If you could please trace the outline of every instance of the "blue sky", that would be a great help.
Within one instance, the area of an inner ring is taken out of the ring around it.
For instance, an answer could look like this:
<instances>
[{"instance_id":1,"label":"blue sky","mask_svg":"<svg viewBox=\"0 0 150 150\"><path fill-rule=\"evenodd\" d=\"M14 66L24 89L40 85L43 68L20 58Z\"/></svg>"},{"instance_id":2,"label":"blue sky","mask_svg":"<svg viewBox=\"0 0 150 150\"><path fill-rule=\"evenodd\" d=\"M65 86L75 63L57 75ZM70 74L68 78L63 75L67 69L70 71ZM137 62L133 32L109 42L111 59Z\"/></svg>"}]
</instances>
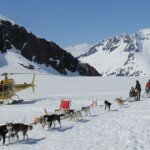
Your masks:
<instances>
[{"instance_id":1,"label":"blue sky","mask_svg":"<svg viewBox=\"0 0 150 150\"><path fill-rule=\"evenodd\" d=\"M145 28L150 28L150 0L0 0L0 14L8 17L25 27L30 31L37 35L50 41L54 41L62 47L65 47L81 43L86 43L93 44L99 41L104 38L122 33L132 33L140 29Z\"/></svg>"}]
</instances>

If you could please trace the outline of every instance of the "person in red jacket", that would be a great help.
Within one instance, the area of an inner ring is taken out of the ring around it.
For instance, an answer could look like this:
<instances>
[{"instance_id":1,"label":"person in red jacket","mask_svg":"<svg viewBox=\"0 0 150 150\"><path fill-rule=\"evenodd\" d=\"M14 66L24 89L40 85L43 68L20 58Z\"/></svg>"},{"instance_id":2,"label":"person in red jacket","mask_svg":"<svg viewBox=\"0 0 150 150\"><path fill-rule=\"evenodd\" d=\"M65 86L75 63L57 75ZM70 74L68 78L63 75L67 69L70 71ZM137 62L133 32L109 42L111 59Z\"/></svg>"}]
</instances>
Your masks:
<instances>
[{"instance_id":1,"label":"person in red jacket","mask_svg":"<svg viewBox=\"0 0 150 150\"><path fill-rule=\"evenodd\" d=\"M148 82L146 84L145 90L147 94L150 92L150 80L148 80Z\"/></svg>"}]
</instances>

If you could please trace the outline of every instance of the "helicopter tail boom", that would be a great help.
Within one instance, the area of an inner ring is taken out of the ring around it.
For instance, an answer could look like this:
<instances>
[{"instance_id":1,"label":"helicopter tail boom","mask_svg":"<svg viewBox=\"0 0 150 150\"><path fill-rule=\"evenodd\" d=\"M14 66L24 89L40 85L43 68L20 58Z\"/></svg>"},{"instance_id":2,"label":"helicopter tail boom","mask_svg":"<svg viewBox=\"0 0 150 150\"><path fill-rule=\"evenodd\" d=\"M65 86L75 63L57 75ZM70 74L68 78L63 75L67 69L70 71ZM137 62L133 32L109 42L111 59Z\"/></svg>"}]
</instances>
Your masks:
<instances>
[{"instance_id":1,"label":"helicopter tail boom","mask_svg":"<svg viewBox=\"0 0 150 150\"><path fill-rule=\"evenodd\" d=\"M32 85L34 85L35 79L35 73L32 80Z\"/></svg>"}]
</instances>

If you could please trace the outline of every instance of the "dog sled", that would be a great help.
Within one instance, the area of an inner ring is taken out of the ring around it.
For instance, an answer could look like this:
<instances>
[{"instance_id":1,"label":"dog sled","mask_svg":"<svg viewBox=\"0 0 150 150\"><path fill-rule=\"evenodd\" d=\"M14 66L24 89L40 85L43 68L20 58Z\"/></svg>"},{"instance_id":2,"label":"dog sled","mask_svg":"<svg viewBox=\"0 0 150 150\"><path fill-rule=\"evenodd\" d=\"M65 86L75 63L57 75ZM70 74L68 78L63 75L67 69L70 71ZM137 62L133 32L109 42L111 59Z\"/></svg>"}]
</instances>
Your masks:
<instances>
[{"instance_id":1,"label":"dog sled","mask_svg":"<svg viewBox=\"0 0 150 150\"><path fill-rule=\"evenodd\" d=\"M126 100L129 102L133 102L140 101L140 98L139 100L136 96L134 97L128 97Z\"/></svg>"},{"instance_id":2,"label":"dog sled","mask_svg":"<svg viewBox=\"0 0 150 150\"><path fill-rule=\"evenodd\" d=\"M71 100L68 98L63 98L62 100L61 98L60 108L55 110L56 113L57 111L59 115L60 114L64 112L66 110L70 110L71 104Z\"/></svg>"},{"instance_id":3,"label":"dog sled","mask_svg":"<svg viewBox=\"0 0 150 150\"><path fill-rule=\"evenodd\" d=\"M134 89L134 87L131 87L131 89L129 93L129 97L127 99L128 102L131 102L140 101L138 94L139 94L137 90Z\"/></svg>"}]
</instances>

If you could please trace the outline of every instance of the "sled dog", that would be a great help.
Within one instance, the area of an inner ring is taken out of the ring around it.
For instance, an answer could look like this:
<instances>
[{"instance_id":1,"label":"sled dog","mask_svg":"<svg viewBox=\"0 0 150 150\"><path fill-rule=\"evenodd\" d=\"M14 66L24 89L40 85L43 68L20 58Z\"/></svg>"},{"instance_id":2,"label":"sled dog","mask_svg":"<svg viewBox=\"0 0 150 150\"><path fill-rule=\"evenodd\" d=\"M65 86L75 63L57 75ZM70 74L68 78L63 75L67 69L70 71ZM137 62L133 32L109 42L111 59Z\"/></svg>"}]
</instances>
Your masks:
<instances>
[{"instance_id":1,"label":"sled dog","mask_svg":"<svg viewBox=\"0 0 150 150\"><path fill-rule=\"evenodd\" d=\"M52 128L55 128L55 121L59 121L57 122L60 124L60 128L61 126L60 117L65 115L63 114L60 115L54 114L50 115L45 115L38 118L39 117L36 117L33 124L37 125L36 124L38 123L42 125L42 126L44 130L45 125L48 125L48 130L51 128L52 124L53 123L54 123L54 127Z\"/></svg>"},{"instance_id":2,"label":"sled dog","mask_svg":"<svg viewBox=\"0 0 150 150\"><path fill-rule=\"evenodd\" d=\"M92 100L91 107L93 107L97 106L97 100Z\"/></svg>"},{"instance_id":3,"label":"sled dog","mask_svg":"<svg viewBox=\"0 0 150 150\"><path fill-rule=\"evenodd\" d=\"M74 114L75 110L73 109L67 109L69 110L64 110L63 114L64 112L65 116L67 114L72 115L70 114Z\"/></svg>"},{"instance_id":4,"label":"sled dog","mask_svg":"<svg viewBox=\"0 0 150 150\"><path fill-rule=\"evenodd\" d=\"M6 127L8 131L9 135L9 142L10 144L10 139L12 135L13 134L17 136L17 139L19 139L18 132L22 132L23 136L23 140L25 140L25 136L27 140L28 138L27 131L28 133L28 131L33 129L33 126L29 125L26 125L21 123L17 123L13 124L12 122L10 123L6 123Z\"/></svg>"},{"instance_id":5,"label":"sled dog","mask_svg":"<svg viewBox=\"0 0 150 150\"><path fill-rule=\"evenodd\" d=\"M81 120L82 118L83 120L83 118L82 114L80 110L75 111L74 113L70 114L70 119L68 120L70 120L73 121L71 120L78 121L80 117Z\"/></svg>"},{"instance_id":6,"label":"sled dog","mask_svg":"<svg viewBox=\"0 0 150 150\"><path fill-rule=\"evenodd\" d=\"M115 101L119 104L120 108L122 106L124 106L124 102L126 102L121 98L116 98Z\"/></svg>"},{"instance_id":7,"label":"sled dog","mask_svg":"<svg viewBox=\"0 0 150 150\"><path fill-rule=\"evenodd\" d=\"M6 135L8 131L6 127L6 125L2 125L1 127L0 125L0 135L3 139L3 144L5 144ZM0 140L1 140L1 139L0 138Z\"/></svg>"},{"instance_id":8,"label":"sled dog","mask_svg":"<svg viewBox=\"0 0 150 150\"><path fill-rule=\"evenodd\" d=\"M111 103L106 100L105 101L104 103L105 107L105 111L106 109L107 107L110 111Z\"/></svg>"},{"instance_id":9,"label":"sled dog","mask_svg":"<svg viewBox=\"0 0 150 150\"><path fill-rule=\"evenodd\" d=\"M43 116L44 120L43 128L47 123L48 127L48 131L52 125L52 121L54 124L53 130L54 129L56 125L55 126L55 121L59 121L58 122L60 125L60 129L61 127L60 117L63 116L65 115L63 114L59 115L55 114L51 114L53 115L45 115Z\"/></svg>"},{"instance_id":10,"label":"sled dog","mask_svg":"<svg viewBox=\"0 0 150 150\"><path fill-rule=\"evenodd\" d=\"M91 117L90 106L85 106L87 107L83 107L82 106L81 111L85 112L86 116L89 114Z\"/></svg>"}]
</instances>

